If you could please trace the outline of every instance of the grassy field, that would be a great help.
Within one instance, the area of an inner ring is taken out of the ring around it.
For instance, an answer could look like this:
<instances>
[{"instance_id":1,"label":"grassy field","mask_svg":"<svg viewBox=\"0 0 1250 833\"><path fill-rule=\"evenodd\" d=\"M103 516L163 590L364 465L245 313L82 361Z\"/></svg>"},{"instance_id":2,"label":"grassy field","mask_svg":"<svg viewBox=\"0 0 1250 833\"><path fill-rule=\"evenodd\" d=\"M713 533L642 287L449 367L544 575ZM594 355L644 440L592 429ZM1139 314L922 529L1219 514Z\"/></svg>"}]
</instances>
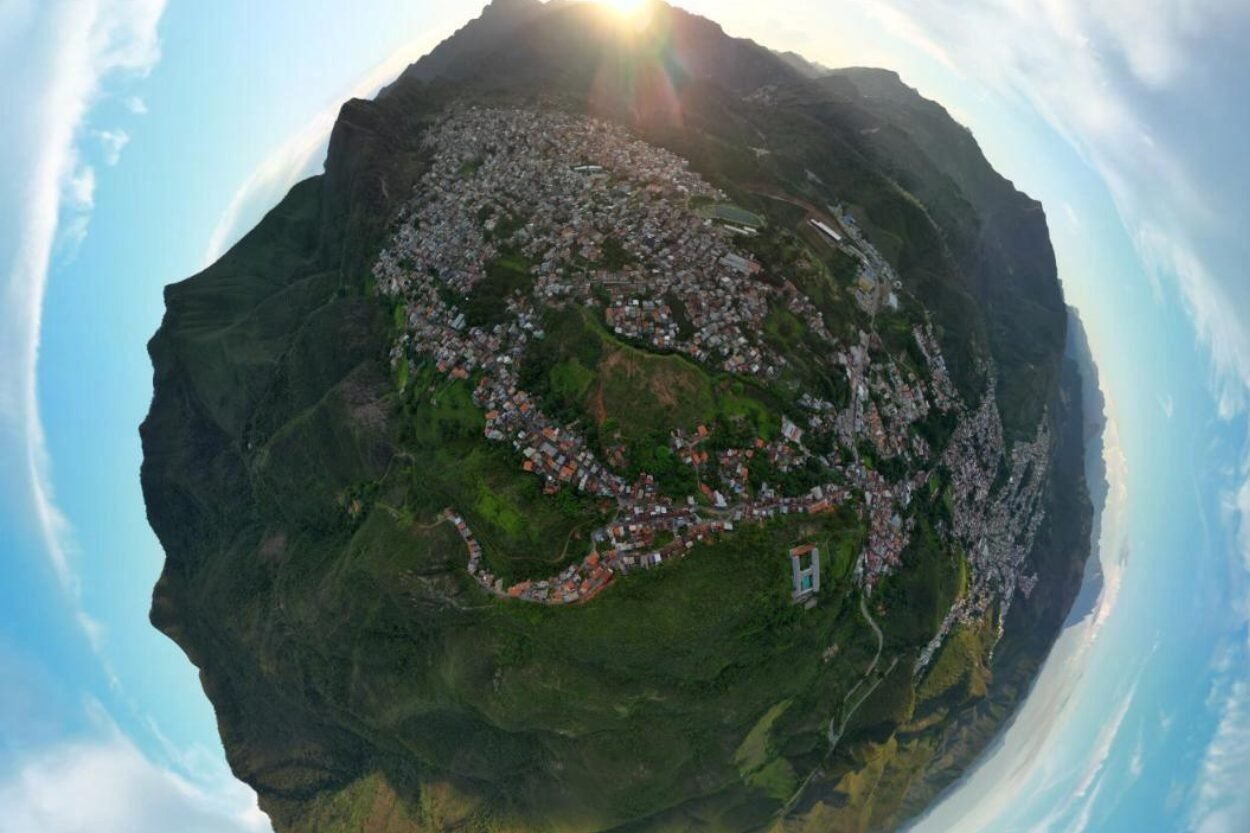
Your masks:
<instances>
[{"instance_id":1,"label":"grassy field","mask_svg":"<svg viewBox=\"0 0 1250 833\"><path fill-rule=\"evenodd\" d=\"M527 819L578 819L578 829L603 829L670 807L680 829L709 814L749 812L763 820L786 799L800 776L820 761L823 725L869 659L856 646L866 643L850 583L834 572L812 611L790 602L788 548L808 540L834 551L843 541L862 541L863 526L852 514L750 527L661 570L621 580L590 606L551 608L489 600L462 579L463 557L456 537L446 525L415 533L423 497L399 513L380 506L352 537L352 558L315 586L318 607L291 603L289 615L312 621L332 610L346 617L344 631L325 647L310 680L315 687L334 686L339 662L360 685L349 696L352 709L391 741L462 777L488 780L491 790L449 785L442 801L461 807L478 823L505 824L510 811ZM327 818L365 818L373 811L364 806L386 790L371 783L354 788L356 798L318 807ZM832 632L845 640L832 662L819 659ZM363 633L393 633L394 639L355 641ZM554 766L556 761L577 761L576 767ZM292 600L305 592L291 587Z\"/></svg>"},{"instance_id":2,"label":"grassy field","mask_svg":"<svg viewBox=\"0 0 1250 833\"><path fill-rule=\"evenodd\" d=\"M761 228L766 222L764 217L753 212L732 204L717 203L697 206L696 211L702 218L718 220L753 229Z\"/></svg>"},{"instance_id":3,"label":"grassy field","mask_svg":"<svg viewBox=\"0 0 1250 833\"><path fill-rule=\"evenodd\" d=\"M609 811L622 812L687 796L697 777L713 776L729 784L744 776L700 760L697 750L746 749L747 784L776 799L790 767L807 765L802 755L792 764L777 753L791 734L811 731L847 684L848 675L827 664L802 659L816 654L833 622L850 614L846 585L831 584L817 609L807 612L790 604L787 549L809 532L797 524L745 531L726 541L699 549L683 561L664 570L627 578L591 605L569 609L499 606L489 626L472 638L478 649L486 638L517 661L507 666L497 695L486 689L480 709L508 718L504 726L548 725L568 739L585 768L562 775L561 782L579 794L603 793ZM763 742L756 728L780 691L793 695L793 722L769 721L780 736ZM830 521L829 534L859 534ZM618 770L618 754L634 764ZM646 741L636 734L646 726Z\"/></svg>"},{"instance_id":4,"label":"grassy field","mask_svg":"<svg viewBox=\"0 0 1250 833\"><path fill-rule=\"evenodd\" d=\"M542 496L540 479L521 471L521 458L509 449L483 441L484 417L471 398L472 383L465 381L448 382L427 365L417 374L405 406L411 415L412 439L408 452L418 499L410 506L415 517L430 516L449 506L464 514L483 546L485 558L493 572L510 582L527 578L545 578L587 555L590 547L589 530L604 517L593 501L567 492L553 499Z\"/></svg>"},{"instance_id":5,"label":"grassy field","mask_svg":"<svg viewBox=\"0 0 1250 833\"><path fill-rule=\"evenodd\" d=\"M633 473L646 470L678 491L694 488L694 482L676 461L666 457L669 435L674 428L693 433L700 425L732 432L743 445L758 436L771 440L781 429L776 397L750 381L710 371L681 356L652 353L619 340L586 312L573 310L550 315L545 323L547 338L533 343L522 372L522 386L539 397L546 413L562 421L580 426L602 449L620 443L629 447Z\"/></svg>"}]
</instances>

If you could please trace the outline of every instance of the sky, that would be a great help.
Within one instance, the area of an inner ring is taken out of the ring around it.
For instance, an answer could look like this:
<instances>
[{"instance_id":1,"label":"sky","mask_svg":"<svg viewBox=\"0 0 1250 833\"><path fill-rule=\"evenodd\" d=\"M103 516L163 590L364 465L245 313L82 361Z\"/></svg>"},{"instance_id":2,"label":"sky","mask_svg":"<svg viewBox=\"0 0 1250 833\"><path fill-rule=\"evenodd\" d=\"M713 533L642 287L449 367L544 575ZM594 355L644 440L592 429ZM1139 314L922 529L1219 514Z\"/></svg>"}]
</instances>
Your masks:
<instances>
[{"instance_id":1,"label":"sky","mask_svg":"<svg viewBox=\"0 0 1250 833\"><path fill-rule=\"evenodd\" d=\"M1066 294L1086 323L1109 405L1108 465L1114 490L1097 537L1108 580L1094 615L1066 630L1015 723L977 769L914 830L1243 832L1250 827L1250 437L1250 258L1247 152L1250 7L1237 0L1022 0L682 0L681 5L719 20L727 30L826 64L888 66L972 128L994 166L1046 206ZM145 618L163 556L146 523L138 481L138 433L152 391L145 343L161 322L163 286L195 273L241 235L298 179L319 169L328 130L342 100L371 93L477 12L478 4L402 0L170 3L159 0L0 0L0 67L7 77L0 137L0 543L0 833L268 831L251 791L231 778L193 667Z\"/></svg>"}]
</instances>

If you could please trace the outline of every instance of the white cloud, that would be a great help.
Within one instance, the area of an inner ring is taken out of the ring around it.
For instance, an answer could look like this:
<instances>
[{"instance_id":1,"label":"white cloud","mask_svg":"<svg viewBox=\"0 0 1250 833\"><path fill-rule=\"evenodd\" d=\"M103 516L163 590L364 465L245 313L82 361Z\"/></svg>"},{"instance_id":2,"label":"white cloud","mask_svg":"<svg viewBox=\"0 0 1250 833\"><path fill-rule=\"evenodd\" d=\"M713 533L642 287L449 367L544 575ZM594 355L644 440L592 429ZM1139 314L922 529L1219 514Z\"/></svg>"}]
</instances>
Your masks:
<instances>
[{"instance_id":1,"label":"white cloud","mask_svg":"<svg viewBox=\"0 0 1250 833\"><path fill-rule=\"evenodd\" d=\"M1239 0L1104 0L1088 6L1089 16L1115 46L1133 75L1142 83L1154 88L1167 87L1181 82L1193 64L1194 53L1206 35L1217 30L1233 16L1245 9Z\"/></svg>"},{"instance_id":2,"label":"white cloud","mask_svg":"<svg viewBox=\"0 0 1250 833\"><path fill-rule=\"evenodd\" d=\"M0 58L0 71L24 81L6 97L5 121L0 134L6 153L0 164L0 212L4 212L4 231L0 236L0 276L5 322L0 328L0 350L7 359L0 368L0 442L13 446L13 457L25 461L8 476L25 478L30 509L58 578L69 591L77 593L65 539L66 525L55 505L38 408L35 380L43 299L52 249L61 219L71 238L85 233L85 215L94 205L94 170L81 164L77 145L86 113L98 98L105 78L118 74L136 75L148 72L159 55L156 28L165 0L64 0L41 4L8 4L0 15L0 34L8 43Z\"/></svg>"},{"instance_id":3,"label":"white cloud","mask_svg":"<svg viewBox=\"0 0 1250 833\"><path fill-rule=\"evenodd\" d=\"M74 254L86 238L90 222L90 216L95 204L96 174L93 167L75 162L64 183L60 221L57 234L60 251Z\"/></svg>"},{"instance_id":4,"label":"white cloud","mask_svg":"<svg viewBox=\"0 0 1250 833\"><path fill-rule=\"evenodd\" d=\"M126 131L119 129L96 131L94 135L100 143L104 152L106 165L113 166L118 164L123 150L130 140L130 136Z\"/></svg>"},{"instance_id":5,"label":"white cloud","mask_svg":"<svg viewBox=\"0 0 1250 833\"><path fill-rule=\"evenodd\" d=\"M124 130L87 130L87 116L113 85L148 74L160 55L157 27L165 0L12 0L0 3L0 71L24 81L6 95L5 121L0 124L0 145L7 150L0 162L0 350L7 358L0 366L0 455L23 463L3 470L3 478L29 505L12 507L14 517L29 517L43 542L51 568L74 608L73 618L98 657L113 690L127 700L106 656L107 633L83 606L71 529L56 503L35 389L43 298L55 244L71 249L83 240L96 202L96 170L83 162L93 141L105 164L115 164L130 137ZM251 792L213 764L221 754L198 747L179 753L152 725L153 735L182 775L149 759L114 727L102 739L60 744L25 756L19 770L0 787L0 833L170 833L243 833L270 829ZM235 217L215 239L226 241L256 201L272 203L315 158L332 126L336 106L283 148L282 159L257 171L231 209ZM418 54L415 50L391 57L351 91L351 95L369 95ZM133 115L147 113L143 100L133 95L121 101Z\"/></svg>"},{"instance_id":6,"label":"white cloud","mask_svg":"<svg viewBox=\"0 0 1250 833\"><path fill-rule=\"evenodd\" d=\"M1245 576L1250 577L1250 458L1243 463L1240 475L1242 483L1234 498L1237 522L1236 540L1241 557ZM1250 615L1250 600L1246 600L1245 612Z\"/></svg>"},{"instance_id":7,"label":"white cloud","mask_svg":"<svg viewBox=\"0 0 1250 833\"><path fill-rule=\"evenodd\" d=\"M221 753L195 742L186 748L167 739L150 717L145 722L155 742L147 754L126 736L101 702L67 687L62 676L52 673L44 657L29 654L0 636L0 736L9 755L0 771L0 833L172 833L176 832L269 833L271 826L258 806L256 794L232 776ZM66 736L67 726L83 726Z\"/></svg>"},{"instance_id":8,"label":"white cloud","mask_svg":"<svg viewBox=\"0 0 1250 833\"><path fill-rule=\"evenodd\" d=\"M1244 311L1206 265L1184 230L1191 217L1205 217L1202 194L1173 152L1156 144L1116 71L1121 68L1142 87L1162 91L1184 83L1196 39L1243 6L1236 0L1110 0L1092 5L1071 0L1006 0L998 4L957 4L899 0L892 5L874 4L879 18L911 38L929 54L965 75L979 75L1011 101L1027 100L1073 142L1105 176L1143 257L1161 279L1176 279L1195 327L1212 350L1214 374L1226 415L1244 406L1244 385L1250 381L1250 338ZM47 94L5 106L20 148L0 170L0 202L23 206L6 236L0 232L0 279L4 280L0 347L11 360L0 366L0 430L15 437L24 453L33 509L57 574L68 588L74 585L67 528L54 503L34 390L40 311L49 255L61 216L61 235L85 233L86 213L65 217L67 207L93 205L94 173L77 165L74 144L103 77L114 71L145 73L160 54L155 32L164 0L86 0L77 4L13 0L0 4L0 65ZM195 827L201 820L217 818L185 783L155 768L126 743L115 739L53 750L24 769L21 778L0 788L7 814L0 831L225 830L223 824ZM327 110L267 159L237 192L210 241L205 260L213 260L317 162L338 106ZM139 819L108 816L137 783L158 799L138 806L194 808L181 824L149 814ZM88 828L72 807L44 808L44 803L73 794L78 783L87 791L99 778L108 787ZM38 28L46 43L29 71L18 72L5 56L31 26ZM366 94L403 65L387 62L353 94ZM1200 830L1215 831L1230 809L1213 800ZM1224 752L1235 745L1219 741L1207 761L1246 763ZM1216 740L1238 740L1235 719L1226 733L1223 720ZM1205 784L1218 788L1220 767L1213 766ZM147 112L141 99L128 100L132 113ZM1250 518L1250 484L1239 503ZM1165 214L1143 215L1159 206L1173 206ZM1111 611L1115 593L1108 593L1104 610ZM12 817L27 825L6 827ZM26 816L7 813L17 806Z\"/></svg>"},{"instance_id":9,"label":"white cloud","mask_svg":"<svg viewBox=\"0 0 1250 833\"><path fill-rule=\"evenodd\" d=\"M908 833L945 833L952 830L978 830L1021 829L1004 825L1004 819L1014 813L1021 819L1031 811L1052 825L1072 815L1088 816L1101 793L1098 787L1109 757L1132 704L1138 677L1129 682L1118 700L1089 672L1093 658L1103 644L1102 636L1118 612L1124 574L1129 561L1128 520L1129 499L1127 466L1119 435L1117 402L1107 394L1103 454L1109 490L1101 521L1096 556L1103 566L1104 584L1093 615L1062 631L1048 656L1030 693L992 750L979 760L960 785L907 829ZM1105 715L1102 731L1093 738L1081 720L1091 702ZM1040 794L1045 801L1041 807L1032 804ZM1038 823L1034 817L1028 817L1028 830Z\"/></svg>"},{"instance_id":10,"label":"white cloud","mask_svg":"<svg viewBox=\"0 0 1250 833\"><path fill-rule=\"evenodd\" d=\"M1025 103L1071 145L1104 182L1158 299L1178 298L1210 362L1210 387L1222 419L1246 418L1250 386L1250 303L1242 269L1228 266L1228 252L1245 252L1243 233L1232 220L1245 206L1220 204L1221 195L1245 192L1222 179L1239 184L1235 167L1209 165L1211 153L1219 154L1218 139L1237 129L1238 87L1204 84L1204 75L1245 76L1244 54L1232 68L1218 62L1217 51L1229 32L1250 31L1250 7L1242 0L1000 0L971 3L889 0L874 15L888 23L901 16L907 25L890 29L926 52L959 56L959 74L990 89L1007 107ZM1208 749L1195 792L1202 798L1192 828L1206 832L1250 829L1250 803L1244 781L1250 769L1250 682L1244 663L1216 673L1224 695L1217 705L1219 728ZM1242 529L1240 558L1250 565L1250 472L1242 472L1231 521ZM1250 610L1240 563L1231 586L1239 625L1244 630ZM1209 94L1201 111L1192 104L1198 91ZM1168 119L1186 118L1188 138ZM1204 136L1203 146L1183 144L1194 135ZM1167 397L1159 402L1170 419L1173 406Z\"/></svg>"},{"instance_id":11,"label":"white cloud","mask_svg":"<svg viewBox=\"0 0 1250 833\"><path fill-rule=\"evenodd\" d=\"M1240 485L1226 500L1226 511L1233 525L1235 551L1226 585L1241 630L1225 646L1214 664L1214 680L1207 704L1216 718L1216 727L1203 752L1199 776L1193 788L1193 803L1189 817L1189 829L1195 833L1239 833L1250 828L1250 792L1246 788L1246 779L1250 769L1250 461L1248 457L1234 475Z\"/></svg>"},{"instance_id":12,"label":"white cloud","mask_svg":"<svg viewBox=\"0 0 1250 833\"><path fill-rule=\"evenodd\" d=\"M94 198L96 182L94 169L90 166L80 165L66 178L65 195L69 208L86 211L94 207Z\"/></svg>"},{"instance_id":13,"label":"white cloud","mask_svg":"<svg viewBox=\"0 0 1250 833\"><path fill-rule=\"evenodd\" d=\"M1136 234L1137 247L1145 265L1160 280L1174 279L1197 336L1209 347L1211 362L1211 387L1216 396L1220 415L1228 420L1244 410L1247 390L1250 386L1250 312L1243 308L1231 293L1228 285L1215 277L1187 241L1156 223L1147 220L1141 223Z\"/></svg>"},{"instance_id":14,"label":"white cloud","mask_svg":"<svg viewBox=\"0 0 1250 833\"><path fill-rule=\"evenodd\" d=\"M355 84L347 94L334 101L310 120L308 124L271 152L238 188L210 236L204 257L204 267L213 264L299 181L316 173L323 163L330 135L343 101L353 98L370 98L384 86L396 78L402 70L430 49L438 39L426 35L399 49L371 70Z\"/></svg>"},{"instance_id":15,"label":"white cloud","mask_svg":"<svg viewBox=\"0 0 1250 833\"><path fill-rule=\"evenodd\" d=\"M314 174L324 158L328 140L338 110L337 106L320 114L304 129L271 153L237 190L211 233L204 257L205 268L215 262L255 224L265 212L273 208L297 182Z\"/></svg>"},{"instance_id":16,"label":"white cloud","mask_svg":"<svg viewBox=\"0 0 1250 833\"><path fill-rule=\"evenodd\" d=\"M171 833L263 833L270 830L269 821L256 805L255 796L239 783L226 793L208 793L179 776L153 763L115 729L110 729L102 738L55 745L30 757L0 787L0 833Z\"/></svg>"},{"instance_id":17,"label":"white cloud","mask_svg":"<svg viewBox=\"0 0 1250 833\"><path fill-rule=\"evenodd\" d=\"M0 454L6 462L3 473L27 504L11 507L10 518L29 517L41 538L53 572L73 607L73 618L97 655L112 688L120 687L102 648L105 632L82 606L70 527L56 505L36 393L36 371L44 291L54 246L73 250L84 238L96 200L96 172L82 161L88 149L79 143L92 139L105 142L106 162L126 143L117 132L92 136L82 126L109 75L145 73L158 55L155 26L164 3L151 0L60 0L42 4L0 4L0 71L23 82L6 91L5 119L0 129L0 256L0 348L6 360L0 364ZM25 761L19 772L0 788L0 832L135 831L266 829L235 824L211 807L206 796L176 777L157 769L114 731L103 741L49 747Z\"/></svg>"},{"instance_id":18,"label":"white cloud","mask_svg":"<svg viewBox=\"0 0 1250 833\"><path fill-rule=\"evenodd\" d=\"M1096 802L1101 794L1112 750L1120 736L1120 732L1134 700L1136 688L1135 682L1097 735L1082 764L1081 775L1075 785L1066 786L1071 773L1062 773L1067 792L1063 800L1053 803L1044 817L1030 828L1037 833L1058 829L1069 816L1075 819L1064 828L1074 831L1082 831L1088 828Z\"/></svg>"},{"instance_id":19,"label":"white cloud","mask_svg":"<svg viewBox=\"0 0 1250 833\"><path fill-rule=\"evenodd\" d=\"M1209 199L1213 184L1196 175L1196 163L1184 149L1164 142L1157 114L1160 99L1176 105L1191 95L1197 69L1207 65L1208 39L1231 25L1250 26L1250 8L1238 0L1108 0L1094 4L1079 0L1010 0L960 4L897 0L881 3L859 0L874 9L873 15L891 26L888 30L927 52L959 55L958 73L985 86L1009 104L1026 102L1075 148L1105 181L1150 278L1159 286L1171 285L1178 289L1202 342L1210 348L1216 388L1228 414L1241 410L1250 381L1250 308L1239 302L1240 282L1214 272L1200 243L1211 228L1224 229L1226 220Z\"/></svg>"},{"instance_id":20,"label":"white cloud","mask_svg":"<svg viewBox=\"0 0 1250 833\"><path fill-rule=\"evenodd\" d=\"M1198 833L1240 833L1250 826L1250 791L1246 791L1246 777L1250 770L1250 681L1233 677L1216 684L1220 718L1215 732L1204 753L1193 809L1190 818L1190 829ZM1244 664L1247 655L1242 648L1237 661Z\"/></svg>"},{"instance_id":21,"label":"white cloud","mask_svg":"<svg viewBox=\"0 0 1250 833\"><path fill-rule=\"evenodd\" d=\"M1250 666L1250 458L1238 473L1241 483L1229 504L1235 525L1237 557L1229 582L1230 594L1242 623L1237 641L1230 641L1215 664L1216 677L1208 701L1219 721L1204 751L1199 778L1194 790L1194 801L1190 816L1190 829L1196 833L1239 833L1250 828L1250 792L1246 788L1246 777L1250 770L1250 677L1246 674Z\"/></svg>"},{"instance_id":22,"label":"white cloud","mask_svg":"<svg viewBox=\"0 0 1250 833\"><path fill-rule=\"evenodd\" d=\"M94 143L105 164L115 164L130 135L121 130L87 130L87 115L112 87L149 73L160 55L157 25L165 0L12 0L0 3L0 71L24 81L6 94L5 120L0 125L0 143L7 151L0 161L0 349L7 361L0 363L0 456L22 462L0 474L28 504L12 507L14 517L29 517L42 540L53 572L74 607L73 618L98 657L112 688L126 701L106 656L107 633L83 606L71 529L56 503L36 391L36 374L44 293L55 245L73 248L83 240L96 202L96 170L83 162ZM101 739L62 744L25 756L21 767L0 788L0 833L170 833L241 833L271 829L250 791L211 764L220 754L203 748L179 752L152 726L171 763L182 768L183 776L149 759L114 727ZM249 182L252 197L274 200L315 157L331 127L337 106L284 148L287 162L260 170ZM352 95L369 95L419 53L394 56L352 90ZM148 111L142 99L132 96L120 100L133 115ZM246 221L247 194L234 205L235 225Z\"/></svg>"}]
</instances>

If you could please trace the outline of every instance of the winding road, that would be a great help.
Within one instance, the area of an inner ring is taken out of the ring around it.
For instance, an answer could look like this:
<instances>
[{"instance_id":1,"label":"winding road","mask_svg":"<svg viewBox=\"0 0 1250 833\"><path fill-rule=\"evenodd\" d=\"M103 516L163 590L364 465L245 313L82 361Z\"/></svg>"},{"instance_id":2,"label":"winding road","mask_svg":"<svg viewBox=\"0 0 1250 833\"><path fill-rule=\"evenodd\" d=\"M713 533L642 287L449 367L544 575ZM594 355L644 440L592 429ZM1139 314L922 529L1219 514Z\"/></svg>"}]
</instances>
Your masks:
<instances>
[{"instance_id":1,"label":"winding road","mask_svg":"<svg viewBox=\"0 0 1250 833\"><path fill-rule=\"evenodd\" d=\"M837 729L837 714L831 717L827 734L830 746L827 755L832 753L854 714L889 674L897 663L897 657L891 665L851 707L845 714L841 729ZM860 612L875 634L878 644L874 657L863 677L847 694L843 702L844 707L854 696L856 692L874 673L880 660L884 645L884 635L880 628L872 617L867 605L867 595L861 595L860 604Z\"/></svg>"},{"instance_id":2,"label":"winding road","mask_svg":"<svg viewBox=\"0 0 1250 833\"><path fill-rule=\"evenodd\" d=\"M829 746L824 759L826 762L836 749L842 735L855 713L894 669L898 661L897 656L891 663L889 667L846 712L840 730L837 726L838 719L836 714L830 719L827 734ZM875 634L878 644L874 657L863 676L847 694L843 700L842 707L852 700L855 694L873 675L880 661L884 646L884 634L873 618L867 606L867 595L860 595L860 612ZM804 792L814 777L821 771L821 767L817 767L804 780L778 815L783 816L789 812Z\"/></svg>"}]
</instances>

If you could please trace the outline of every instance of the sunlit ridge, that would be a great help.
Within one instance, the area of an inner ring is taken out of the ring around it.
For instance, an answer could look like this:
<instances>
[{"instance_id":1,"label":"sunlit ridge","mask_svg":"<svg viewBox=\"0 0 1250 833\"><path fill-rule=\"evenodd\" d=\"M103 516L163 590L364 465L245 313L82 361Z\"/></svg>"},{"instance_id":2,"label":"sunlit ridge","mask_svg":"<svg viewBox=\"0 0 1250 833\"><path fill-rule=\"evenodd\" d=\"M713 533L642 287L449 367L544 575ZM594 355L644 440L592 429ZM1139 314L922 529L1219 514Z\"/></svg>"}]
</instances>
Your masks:
<instances>
[{"instance_id":1,"label":"sunlit ridge","mask_svg":"<svg viewBox=\"0 0 1250 833\"><path fill-rule=\"evenodd\" d=\"M609 8L624 17L633 17L639 15L649 3L649 0L597 0L600 4Z\"/></svg>"}]
</instances>

